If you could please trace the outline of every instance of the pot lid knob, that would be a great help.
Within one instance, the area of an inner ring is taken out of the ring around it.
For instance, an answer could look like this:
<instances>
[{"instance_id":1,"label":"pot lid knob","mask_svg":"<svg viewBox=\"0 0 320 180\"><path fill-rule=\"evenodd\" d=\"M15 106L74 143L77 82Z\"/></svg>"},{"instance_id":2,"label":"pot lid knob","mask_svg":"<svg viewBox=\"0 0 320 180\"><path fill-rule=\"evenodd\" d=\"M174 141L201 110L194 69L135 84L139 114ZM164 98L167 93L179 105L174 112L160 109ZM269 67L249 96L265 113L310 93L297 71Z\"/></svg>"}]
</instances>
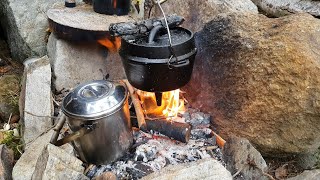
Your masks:
<instances>
[{"instance_id":1,"label":"pot lid knob","mask_svg":"<svg viewBox=\"0 0 320 180\"><path fill-rule=\"evenodd\" d=\"M62 105L62 110L68 117L81 118L79 119L90 120L97 119L112 114L121 108L127 97L128 92L124 84L119 82L113 82L101 80L96 81L92 81L87 83L82 84L78 86L64 98Z\"/></svg>"}]
</instances>

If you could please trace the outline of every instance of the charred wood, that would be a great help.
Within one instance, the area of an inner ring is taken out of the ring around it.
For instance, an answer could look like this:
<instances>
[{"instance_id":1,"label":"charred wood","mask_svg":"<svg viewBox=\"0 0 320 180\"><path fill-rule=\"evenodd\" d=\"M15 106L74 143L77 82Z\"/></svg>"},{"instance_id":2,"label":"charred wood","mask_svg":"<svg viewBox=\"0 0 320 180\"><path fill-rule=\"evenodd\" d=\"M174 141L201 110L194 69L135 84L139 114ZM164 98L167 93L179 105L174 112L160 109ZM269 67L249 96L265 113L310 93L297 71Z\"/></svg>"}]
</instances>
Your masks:
<instances>
[{"instance_id":1,"label":"charred wood","mask_svg":"<svg viewBox=\"0 0 320 180\"><path fill-rule=\"evenodd\" d=\"M146 119L147 130L149 131L153 130L158 132L169 137L184 143L186 143L189 141L190 137L191 129L191 124L176 122L165 119L150 120Z\"/></svg>"},{"instance_id":2,"label":"charred wood","mask_svg":"<svg viewBox=\"0 0 320 180\"><path fill-rule=\"evenodd\" d=\"M126 22L110 24L109 29L111 35L118 36L129 36L127 35L134 36L139 36L147 34L153 27L161 25L164 27L166 26L164 18L151 18L153 19L148 19L143 21L135 22ZM174 14L167 16L168 26L171 28L176 27L182 24L184 20L184 18L175 14Z\"/></svg>"}]
</instances>

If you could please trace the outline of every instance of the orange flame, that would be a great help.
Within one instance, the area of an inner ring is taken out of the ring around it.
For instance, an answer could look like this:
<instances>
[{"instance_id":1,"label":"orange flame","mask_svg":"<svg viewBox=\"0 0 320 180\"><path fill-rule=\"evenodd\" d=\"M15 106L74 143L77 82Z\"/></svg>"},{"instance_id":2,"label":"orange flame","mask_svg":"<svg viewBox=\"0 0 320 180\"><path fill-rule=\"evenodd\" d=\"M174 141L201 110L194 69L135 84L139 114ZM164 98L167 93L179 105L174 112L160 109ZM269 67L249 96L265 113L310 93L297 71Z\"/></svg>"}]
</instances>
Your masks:
<instances>
[{"instance_id":1,"label":"orange flame","mask_svg":"<svg viewBox=\"0 0 320 180\"><path fill-rule=\"evenodd\" d=\"M120 49L121 43L121 39L120 37L108 38L107 37L99 40L98 39L98 43L106 47L111 52L116 52Z\"/></svg>"},{"instance_id":2,"label":"orange flame","mask_svg":"<svg viewBox=\"0 0 320 180\"><path fill-rule=\"evenodd\" d=\"M117 5L117 0L113 0L113 8L116 9Z\"/></svg>"},{"instance_id":3,"label":"orange flame","mask_svg":"<svg viewBox=\"0 0 320 180\"><path fill-rule=\"evenodd\" d=\"M151 92L147 92L138 90L138 94L140 98L144 112L147 116L156 117L165 117L168 119L175 117L177 117L178 113L182 113L185 112L184 102L185 101L179 98L180 91L179 89L171 91L167 92L163 92L162 97L162 102L161 106L157 106L155 94Z\"/></svg>"}]
</instances>

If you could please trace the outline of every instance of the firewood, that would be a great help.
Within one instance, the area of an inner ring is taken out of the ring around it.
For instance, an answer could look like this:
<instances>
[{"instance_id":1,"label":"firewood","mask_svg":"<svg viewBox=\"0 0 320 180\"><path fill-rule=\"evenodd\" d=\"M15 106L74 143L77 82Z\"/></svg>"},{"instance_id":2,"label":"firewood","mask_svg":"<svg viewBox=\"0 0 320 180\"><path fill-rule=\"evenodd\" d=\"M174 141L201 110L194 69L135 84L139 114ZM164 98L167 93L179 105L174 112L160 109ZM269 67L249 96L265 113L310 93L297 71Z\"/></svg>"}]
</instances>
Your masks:
<instances>
[{"instance_id":1,"label":"firewood","mask_svg":"<svg viewBox=\"0 0 320 180\"><path fill-rule=\"evenodd\" d=\"M191 125L187 123L176 122L165 119L150 120L146 119L147 129L149 131L153 130L158 132L169 137L184 143L186 143L189 141L191 132Z\"/></svg>"},{"instance_id":2,"label":"firewood","mask_svg":"<svg viewBox=\"0 0 320 180\"><path fill-rule=\"evenodd\" d=\"M135 92L133 87L132 86L128 81L129 80L123 80L123 81L126 85L128 89L132 102L134 106L137 118L139 128L142 130L145 130L146 126L146 124L143 111L142 110L140 102L138 96Z\"/></svg>"},{"instance_id":3,"label":"firewood","mask_svg":"<svg viewBox=\"0 0 320 180\"><path fill-rule=\"evenodd\" d=\"M216 137L216 141L218 145L221 149L223 149L226 142L223 138L214 132L212 130L212 135Z\"/></svg>"},{"instance_id":4,"label":"firewood","mask_svg":"<svg viewBox=\"0 0 320 180\"><path fill-rule=\"evenodd\" d=\"M151 18L153 19L148 19L143 21L135 22L126 22L116 23L110 24L109 29L110 34L116 36L125 36L127 35L138 36L147 34L151 29L156 26L161 25L165 28L165 23L164 18ZM182 24L184 20L184 18L175 14L167 16L168 26L171 28L176 27Z\"/></svg>"}]
</instances>

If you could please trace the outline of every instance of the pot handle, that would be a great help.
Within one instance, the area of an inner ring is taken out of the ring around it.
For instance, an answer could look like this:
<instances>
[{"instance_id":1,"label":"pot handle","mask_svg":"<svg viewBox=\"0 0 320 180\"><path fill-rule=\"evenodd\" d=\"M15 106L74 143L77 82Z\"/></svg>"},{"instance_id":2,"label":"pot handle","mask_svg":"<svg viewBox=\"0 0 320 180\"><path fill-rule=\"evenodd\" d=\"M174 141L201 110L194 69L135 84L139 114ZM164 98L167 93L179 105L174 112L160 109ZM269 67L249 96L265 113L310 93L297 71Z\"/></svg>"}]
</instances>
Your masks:
<instances>
[{"instance_id":1,"label":"pot handle","mask_svg":"<svg viewBox=\"0 0 320 180\"><path fill-rule=\"evenodd\" d=\"M175 63L170 63L170 66L177 68L185 66L188 66L190 64L190 60L188 59L184 59L186 60L179 61L173 62Z\"/></svg>"},{"instance_id":2,"label":"pot handle","mask_svg":"<svg viewBox=\"0 0 320 180\"><path fill-rule=\"evenodd\" d=\"M161 29L165 29L164 28L162 25L158 25L154 27L150 32L148 38L148 42L149 44L153 43L156 36Z\"/></svg>"},{"instance_id":3,"label":"pot handle","mask_svg":"<svg viewBox=\"0 0 320 180\"><path fill-rule=\"evenodd\" d=\"M50 142L50 143L55 145L56 146L61 146L65 144L75 140L87 134L92 131L95 127L95 125L85 125L80 129L65 137L59 140L58 139L60 132L66 120L66 117L63 113L59 118L57 124L53 130L55 131L52 136Z\"/></svg>"}]
</instances>

